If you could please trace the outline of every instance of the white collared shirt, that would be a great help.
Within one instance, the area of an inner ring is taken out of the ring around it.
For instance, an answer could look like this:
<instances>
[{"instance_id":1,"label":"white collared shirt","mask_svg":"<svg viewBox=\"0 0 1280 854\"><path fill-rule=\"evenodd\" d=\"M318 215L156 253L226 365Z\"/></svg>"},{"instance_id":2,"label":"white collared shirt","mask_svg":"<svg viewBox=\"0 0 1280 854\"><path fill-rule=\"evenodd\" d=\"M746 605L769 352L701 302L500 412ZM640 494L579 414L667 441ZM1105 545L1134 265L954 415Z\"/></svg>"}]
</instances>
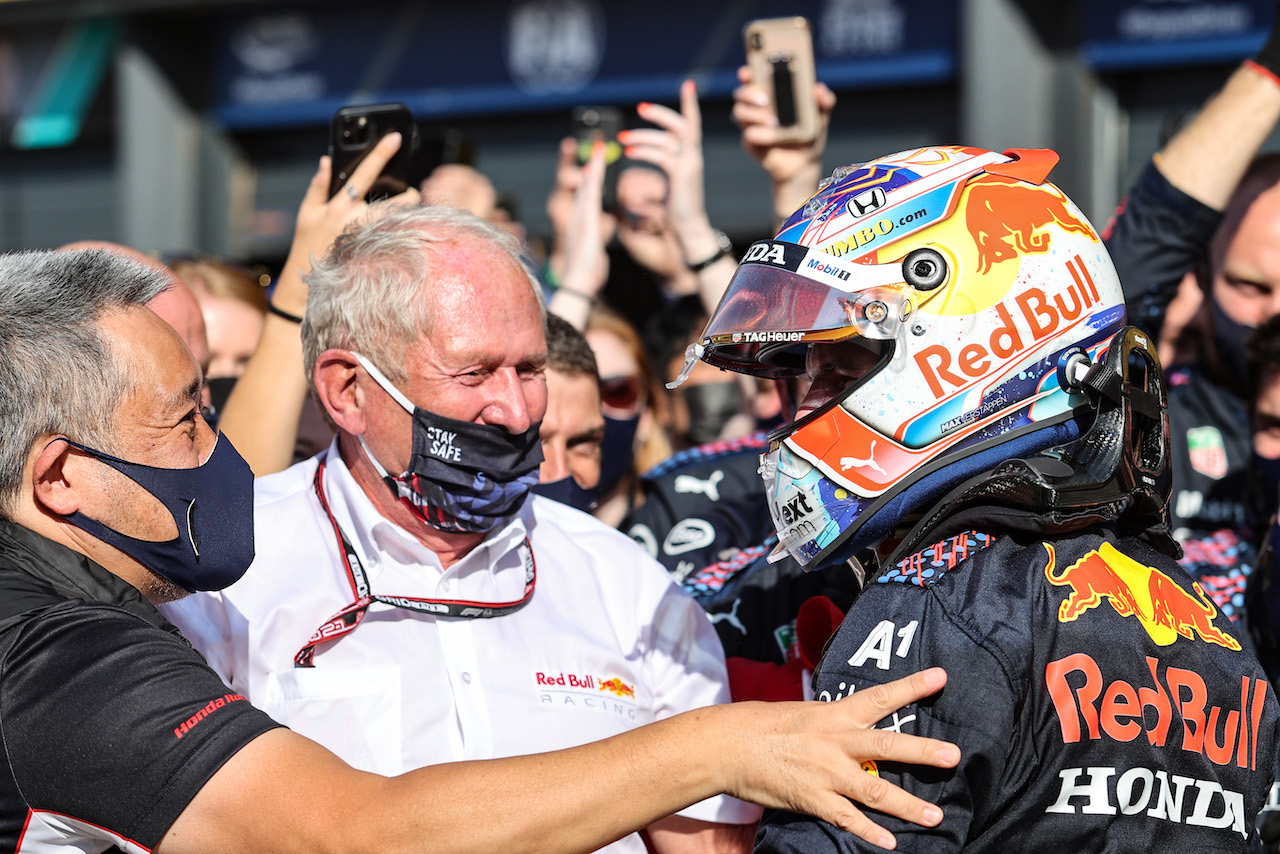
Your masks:
<instances>
[{"instance_id":1,"label":"white collared shirt","mask_svg":"<svg viewBox=\"0 0 1280 854\"><path fill-rule=\"evenodd\" d=\"M631 539L578 510L534 495L518 515L445 572L433 552L377 510L342 461L335 443L327 452L278 474L258 479L255 489L256 559L242 580L221 593L196 594L162 609L231 687L288 727L324 745L355 767L391 776L437 763L535 753L589 743L692 708L729 701L723 651L706 613ZM505 603L522 597L526 581L521 545L527 535L536 567L536 589L530 602L515 613L488 619L443 618L374 602L359 627L340 639L317 645L313 668L295 668L294 657L321 625L354 600L332 524L316 497L312 481L320 459L325 461L325 489L334 517L358 555L374 594ZM739 825L759 818L759 808L724 796L691 806L681 816ZM607 850L643 853L643 842L634 833Z\"/></svg>"}]
</instances>

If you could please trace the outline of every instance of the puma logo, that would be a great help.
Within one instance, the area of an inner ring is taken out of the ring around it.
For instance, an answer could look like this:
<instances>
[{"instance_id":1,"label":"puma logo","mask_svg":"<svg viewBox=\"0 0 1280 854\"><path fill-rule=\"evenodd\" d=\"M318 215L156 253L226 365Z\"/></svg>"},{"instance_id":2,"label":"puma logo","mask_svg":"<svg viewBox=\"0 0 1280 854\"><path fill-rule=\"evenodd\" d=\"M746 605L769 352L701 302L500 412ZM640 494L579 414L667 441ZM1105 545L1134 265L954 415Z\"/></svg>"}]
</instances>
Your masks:
<instances>
[{"instance_id":1,"label":"puma logo","mask_svg":"<svg viewBox=\"0 0 1280 854\"><path fill-rule=\"evenodd\" d=\"M847 471L852 468L860 468L869 467L877 471L887 477L887 472L874 460L874 451L877 440L872 439L866 458L858 458L850 456L842 457L840 461L841 471Z\"/></svg>"},{"instance_id":2,"label":"puma logo","mask_svg":"<svg viewBox=\"0 0 1280 854\"><path fill-rule=\"evenodd\" d=\"M708 615L713 623L718 623L722 621L727 621L745 636L748 634L747 630L736 614L741 602L741 598L734 600L733 606L729 612L710 614Z\"/></svg>"},{"instance_id":3,"label":"puma logo","mask_svg":"<svg viewBox=\"0 0 1280 854\"><path fill-rule=\"evenodd\" d=\"M722 470L716 470L707 479L702 479L689 475L678 475L674 481L674 489L676 493L693 494L703 494L711 501L719 501L718 485L724 477Z\"/></svg>"}]
</instances>

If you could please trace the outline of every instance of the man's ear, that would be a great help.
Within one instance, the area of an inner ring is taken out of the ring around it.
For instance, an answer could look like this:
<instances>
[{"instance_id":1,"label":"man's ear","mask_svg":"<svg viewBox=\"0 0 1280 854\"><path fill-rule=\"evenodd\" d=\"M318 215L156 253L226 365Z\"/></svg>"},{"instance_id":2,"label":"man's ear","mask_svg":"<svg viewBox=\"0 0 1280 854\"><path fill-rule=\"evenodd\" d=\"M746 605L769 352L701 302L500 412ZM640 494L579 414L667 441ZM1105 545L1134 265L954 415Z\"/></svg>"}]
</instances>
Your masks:
<instances>
[{"instance_id":1,"label":"man's ear","mask_svg":"<svg viewBox=\"0 0 1280 854\"><path fill-rule=\"evenodd\" d=\"M31 479L34 500L37 506L51 513L61 516L66 516L77 511L81 505L81 498L77 489L82 486L80 475L79 457L71 453L72 448L66 441L48 441L35 456L32 464Z\"/></svg>"},{"instance_id":2,"label":"man's ear","mask_svg":"<svg viewBox=\"0 0 1280 854\"><path fill-rule=\"evenodd\" d=\"M313 373L313 383L317 398L335 424L344 431L353 435L362 435L366 430L364 390L357 381L359 364L348 350L331 349L324 352L318 357Z\"/></svg>"}]
</instances>

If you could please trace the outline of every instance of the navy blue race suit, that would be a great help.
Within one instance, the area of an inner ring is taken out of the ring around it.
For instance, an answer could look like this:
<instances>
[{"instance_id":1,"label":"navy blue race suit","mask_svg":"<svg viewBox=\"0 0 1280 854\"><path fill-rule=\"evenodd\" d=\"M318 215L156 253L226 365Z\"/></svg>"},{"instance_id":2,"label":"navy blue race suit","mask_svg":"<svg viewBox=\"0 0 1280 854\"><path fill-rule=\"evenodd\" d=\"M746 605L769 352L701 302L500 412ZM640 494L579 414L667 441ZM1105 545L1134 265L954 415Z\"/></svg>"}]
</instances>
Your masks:
<instances>
[{"instance_id":1,"label":"navy blue race suit","mask_svg":"<svg viewBox=\"0 0 1280 854\"><path fill-rule=\"evenodd\" d=\"M922 828L879 814L874 817L897 836L899 852L1132 851L1244 851L1255 841L1254 818L1264 804L1273 776L1280 708L1264 674L1231 625L1173 560L1138 538L1119 538L1111 527L1099 526L1078 533L1045 537L970 529L920 541L934 543L882 571L863 591L829 646L813 680L818 700L831 700L935 665L946 667L950 681L939 695L893 713L878 727L956 742L963 754L957 769L916 768L883 763L874 772L942 808L946 816L937 828ZM757 839L757 852L807 852L880 850L811 816L767 812Z\"/></svg>"}]
</instances>

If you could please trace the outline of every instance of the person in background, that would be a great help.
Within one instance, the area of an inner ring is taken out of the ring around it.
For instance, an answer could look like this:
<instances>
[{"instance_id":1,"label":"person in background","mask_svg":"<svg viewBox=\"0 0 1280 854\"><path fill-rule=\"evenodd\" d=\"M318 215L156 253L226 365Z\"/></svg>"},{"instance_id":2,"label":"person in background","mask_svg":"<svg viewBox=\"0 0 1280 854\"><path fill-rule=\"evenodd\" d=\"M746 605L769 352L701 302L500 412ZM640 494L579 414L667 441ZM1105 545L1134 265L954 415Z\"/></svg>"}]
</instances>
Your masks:
<instances>
[{"instance_id":1,"label":"person in background","mask_svg":"<svg viewBox=\"0 0 1280 854\"><path fill-rule=\"evenodd\" d=\"M1171 516L1175 535L1185 553L1181 563L1233 621L1245 618L1239 602L1256 562L1258 540L1264 536L1267 517L1277 504L1274 493L1261 502L1253 475L1245 344L1251 331L1280 311L1280 255L1273 248L1280 243L1280 157L1258 153L1280 119L1280 30L1276 27L1258 55L1239 66L1200 111L1159 150L1130 190L1104 237L1124 287L1128 313L1135 325L1162 339L1178 360L1168 366L1169 414L1174 465Z\"/></svg>"},{"instance_id":2,"label":"person in background","mask_svg":"<svg viewBox=\"0 0 1280 854\"><path fill-rule=\"evenodd\" d=\"M556 235L549 258L549 276L556 283L548 308L581 328L609 282L610 262L606 248L614 237L634 260L655 275L660 284L659 304L668 307L683 296L696 295L708 311L715 306L734 267L729 240L711 225L705 209L701 122L695 82L688 80L681 85L679 111L659 104L642 103L637 106L639 117L658 126L619 132L629 164L618 176L618 211L605 211L601 209L604 149L601 143L591 157L601 165L577 166L577 144L571 139L562 140L556 182L547 204Z\"/></svg>"},{"instance_id":3,"label":"person in background","mask_svg":"<svg viewBox=\"0 0 1280 854\"><path fill-rule=\"evenodd\" d=\"M601 460L601 476L595 515L611 527L619 525L637 500L638 475L672 454L672 448L667 431L667 395L649 361L638 334L625 319L604 307L596 307L590 315L585 334L597 362L601 379L602 411L606 424Z\"/></svg>"},{"instance_id":4,"label":"person in background","mask_svg":"<svg viewBox=\"0 0 1280 854\"><path fill-rule=\"evenodd\" d=\"M548 314L546 320L547 364L546 368L547 408L538 433L544 458L539 468L539 482L532 491L589 513L596 505L601 472L601 450L607 426L601 411L600 379L594 355L583 334L566 321L553 314Z\"/></svg>"},{"instance_id":5,"label":"person in background","mask_svg":"<svg viewBox=\"0 0 1280 854\"><path fill-rule=\"evenodd\" d=\"M191 290L199 304L206 328L210 359L205 378L210 390L210 403L215 414L222 410L235 382L243 373L259 342L267 313L268 301L263 274L214 258L183 257L164 259L167 265Z\"/></svg>"}]
</instances>

